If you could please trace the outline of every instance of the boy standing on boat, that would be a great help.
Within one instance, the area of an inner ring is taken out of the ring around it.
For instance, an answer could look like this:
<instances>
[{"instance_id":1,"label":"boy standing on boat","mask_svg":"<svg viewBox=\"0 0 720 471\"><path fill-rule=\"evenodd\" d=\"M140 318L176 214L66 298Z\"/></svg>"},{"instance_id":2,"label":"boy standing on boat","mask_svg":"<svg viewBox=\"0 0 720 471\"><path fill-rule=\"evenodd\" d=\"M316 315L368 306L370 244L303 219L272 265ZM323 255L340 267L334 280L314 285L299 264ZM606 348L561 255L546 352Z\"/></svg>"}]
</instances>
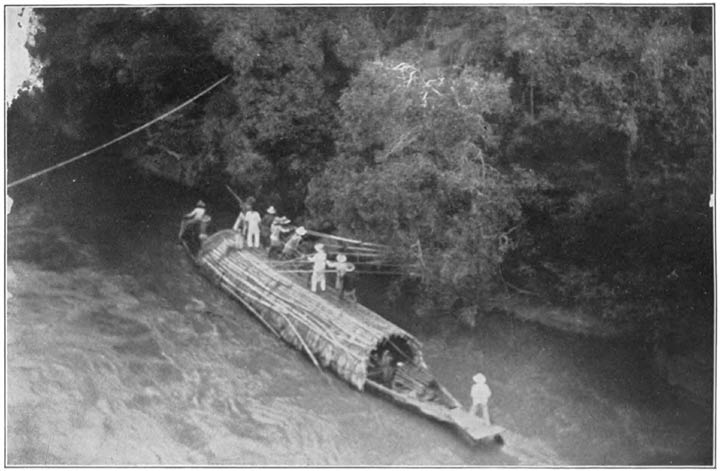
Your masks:
<instances>
[{"instance_id":1,"label":"boy standing on boat","mask_svg":"<svg viewBox=\"0 0 720 471\"><path fill-rule=\"evenodd\" d=\"M316 253L308 258L313 262L313 269L311 277L311 292L317 292L317 286L319 283L321 291L326 291L326 282L325 271L327 263L327 255L324 250L324 246L321 242L315 245Z\"/></svg>"},{"instance_id":2,"label":"boy standing on boat","mask_svg":"<svg viewBox=\"0 0 720 471\"><path fill-rule=\"evenodd\" d=\"M336 282L335 286L338 291L339 289L339 298L342 300L347 293L349 300L356 301L354 279L352 273L355 269L354 264L347 262L347 258L343 253L337 254L335 262L328 262L327 265L336 269Z\"/></svg>"},{"instance_id":3,"label":"boy standing on boat","mask_svg":"<svg viewBox=\"0 0 720 471\"><path fill-rule=\"evenodd\" d=\"M482 418L487 425L490 425L490 420L488 406L488 402L492 392L486 382L486 378L482 373L478 373L473 377L474 383L471 389L471 394L472 404L469 412L475 416L480 408L482 411Z\"/></svg>"},{"instance_id":4,"label":"boy standing on boat","mask_svg":"<svg viewBox=\"0 0 720 471\"><path fill-rule=\"evenodd\" d=\"M353 270L349 270L343 277L342 282L342 286L340 292L339 297L342 301L346 297L351 301L357 303L356 290L356 282L357 276L354 272L353 274L354 268L353 266Z\"/></svg>"},{"instance_id":5,"label":"boy standing on boat","mask_svg":"<svg viewBox=\"0 0 720 471\"><path fill-rule=\"evenodd\" d=\"M260 239L263 247L269 247L269 237L271 232L271 228L272 224L276 217L276 210L274 206L270 206L267 210L265 215L262 218L260 225Z\"/></svg>"},{"instance_id":6,"label":"boy standing on boat","mask_svg":"<svg viewBox=\"0 0 720 471\"><path fill-rule=\"evenodd\" d=\"M347 272L354 271L354 264L347 262L347 257L341 253L336 254L336 262L328 262L326 266L336 269L336 279L335 288L341 291L344 277Z\"/></svg>"},{"instance_id":7,"label":"boy standing on boat","mask_svg":"<svg viewBox=\"0 0 720 471\"><path fill-rule=\"evenodd\" d=\"M256 247L256 248L260 247L260 226L261 218L258 212L253 210L251 205L249 209L245 216L245 221L247 225L247 244L248 248Z\"/></svg>"}]
</instances>

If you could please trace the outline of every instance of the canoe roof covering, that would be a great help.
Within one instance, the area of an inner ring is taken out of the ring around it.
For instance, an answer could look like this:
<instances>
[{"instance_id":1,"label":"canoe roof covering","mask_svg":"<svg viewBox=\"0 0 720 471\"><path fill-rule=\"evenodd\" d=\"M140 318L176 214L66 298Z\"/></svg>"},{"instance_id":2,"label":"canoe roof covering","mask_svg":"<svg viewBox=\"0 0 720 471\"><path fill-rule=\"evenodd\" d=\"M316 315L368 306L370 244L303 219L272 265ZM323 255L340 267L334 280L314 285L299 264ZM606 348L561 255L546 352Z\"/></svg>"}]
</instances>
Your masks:
<instances>
[{"instance_id":1,"label":"canoe roof covering","mask_svg":"<svg viewBox=\"0 0 720 471\"><path fill-rule=\"evenodd\" d=\"M389 340L410 353L414 364L425 367L420 350L420 342L410 334L359 303L350 303L317 295L271 267L271 262L256 253L245 249L238 250L240 233L230 230L224 230L209 236L197 258L198 265L213 280L257 315L285 340L300 350L309 349L322 365L330 368L361 391L365 384L370 353L380 344Z\"/></svg>"}]
</instances>

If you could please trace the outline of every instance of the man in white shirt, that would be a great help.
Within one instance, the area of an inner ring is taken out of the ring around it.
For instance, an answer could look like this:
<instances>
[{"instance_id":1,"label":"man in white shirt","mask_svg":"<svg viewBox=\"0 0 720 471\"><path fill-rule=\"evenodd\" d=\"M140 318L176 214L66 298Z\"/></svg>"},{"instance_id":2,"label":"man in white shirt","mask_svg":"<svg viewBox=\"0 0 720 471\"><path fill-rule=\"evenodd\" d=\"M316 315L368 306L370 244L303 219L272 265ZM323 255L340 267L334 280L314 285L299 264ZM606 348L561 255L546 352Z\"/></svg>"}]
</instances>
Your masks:
<instances>
[{"instance_id":1,"label":"man in white shirt","mask_svg":"<svg viewBox=\"0 0 720 471\"><path fill-rule=\"evenodd\" d=\"M245 221L247 225L247 244L248 248L253 248L251 247L260 248L260 226L261 218L260 214L252 209L250 206L249 209L245 215Z\"/></svg>"},{"instance_id":2,"label":"man in white shirt","mask_svg":"<svg viewBox=\"0 0 720 471\"><path fill-rule=\"evenodd\" d=\"M311 277L311 292L317 292L317 286L319 283L321 291L326 291L326 279L325 272L326 274L327 255L324 250L324 246L321 242L315 245L316 253L308 258L313 262L313 269Z\"/></svg>"},{"instance_id":3,"label":"man in white shirt","mask_svg":"<svg viewBox=\"0 0 720 471\"><path fill-rule=\"evenodd\" d=\"M482 417L486 425L490 425L490 420L488 406L488 402L492 392L486 382L486 378L482 373L478 373L473 377L474 383L471 389L471 394L472 404L469 412L473 415L477 415L478 409L482 409Z\"/></svg>"}]
</instances>

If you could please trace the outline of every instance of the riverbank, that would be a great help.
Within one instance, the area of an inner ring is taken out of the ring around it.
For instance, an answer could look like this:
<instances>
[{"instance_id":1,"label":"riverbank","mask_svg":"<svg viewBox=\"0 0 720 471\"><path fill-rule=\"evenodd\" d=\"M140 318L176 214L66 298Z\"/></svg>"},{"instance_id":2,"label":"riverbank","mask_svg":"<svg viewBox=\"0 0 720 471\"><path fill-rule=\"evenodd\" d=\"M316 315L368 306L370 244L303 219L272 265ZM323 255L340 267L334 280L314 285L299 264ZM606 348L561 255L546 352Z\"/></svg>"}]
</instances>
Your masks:
<instances>
[{"instance_id":1,"label":"riverbank","mask_svg":"<svg viewBox=\"0 0 720 471\"><path fill-rule=\"evenodd\" d=\"M643 348L653 371L668 384L679 398L690 401L711 410L713 406L714 385L713 354L712 345L705 343L695 343L692 347L679 350L663 344L647 345ZM535 297L513 294L495 296L489 304L491 308L511 315L523 321L536 323L556 330L586 337L592 337L604 339L636 339L638 334L629 327L624 327L615 322L608 322L597 316L586 313L579 307L571 309L544 302Z\"/></svg>"},{"instance_id":2,"label":"riverbank","mask_svg":"<svg viewBox=\"0 0 720 471\"><path fill-rule=\"evenodd\" d=\"M632 334L631 330L584 312L581 308L566 308L543 301L536 297L508 293L508 294L494 296L489 304L490 309L494 309L509 313L524 321L533 322L561 331L586 336L608 339L622 338Z\"/></svg>"}]
</instances>

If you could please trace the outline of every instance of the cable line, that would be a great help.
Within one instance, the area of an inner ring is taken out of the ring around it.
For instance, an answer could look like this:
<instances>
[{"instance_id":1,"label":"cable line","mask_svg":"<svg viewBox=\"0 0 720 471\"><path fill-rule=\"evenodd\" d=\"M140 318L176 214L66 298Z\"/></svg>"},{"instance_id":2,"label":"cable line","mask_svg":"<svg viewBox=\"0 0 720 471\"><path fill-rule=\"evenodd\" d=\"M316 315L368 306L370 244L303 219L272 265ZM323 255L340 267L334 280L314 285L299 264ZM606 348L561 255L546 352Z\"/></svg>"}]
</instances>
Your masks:
<instances>
[{"instance_id":1,"label":"cable line","mask_svg":"<svg viewBox=\"0 0 720 471\"><path fill-rule=\"evenodd\" d=\"M186 101L167 112L139 127L99 146L85 152L60 163L34 173L8 184L7 189L15 186L57 169L88 156L98 151L130 136L146 128L185 107L213 89L229 78L231 74L229 74L224 77L199 93Z\"/></svg>"}]
</instances>

